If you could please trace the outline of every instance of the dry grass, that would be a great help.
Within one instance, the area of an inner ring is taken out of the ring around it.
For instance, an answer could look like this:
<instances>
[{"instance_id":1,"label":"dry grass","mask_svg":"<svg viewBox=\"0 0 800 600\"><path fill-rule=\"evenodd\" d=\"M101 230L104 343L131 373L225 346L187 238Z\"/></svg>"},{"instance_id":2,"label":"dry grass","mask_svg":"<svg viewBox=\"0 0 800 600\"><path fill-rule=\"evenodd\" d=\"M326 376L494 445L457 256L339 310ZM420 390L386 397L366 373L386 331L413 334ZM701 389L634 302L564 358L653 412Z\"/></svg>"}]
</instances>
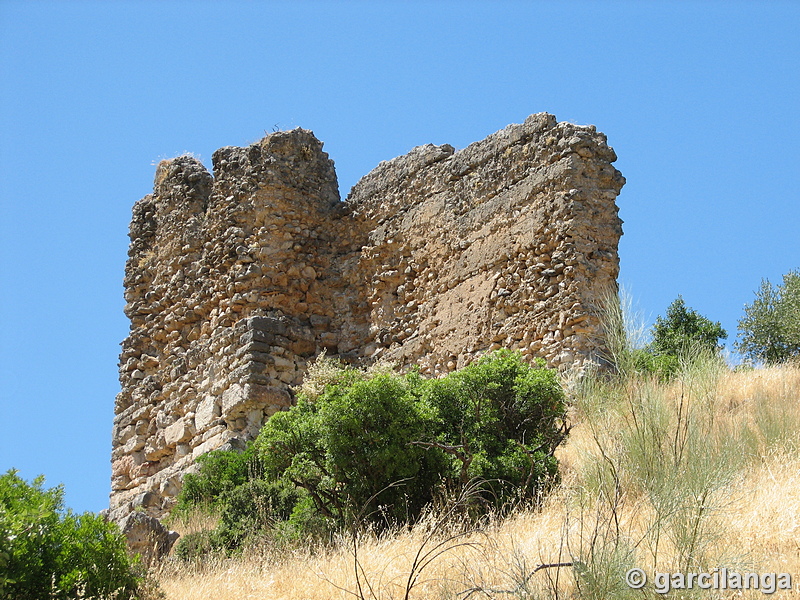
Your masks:
<instances>
[{"instance_id":1,"label":"dry grass","mask_svg":"<svg viewBox=\"0 0 800 600\"><path fill-rule=\"evenodd\" d=\"M635 377L618 386L595 385L580 392L573 410L575 426L567 444L559 452L564 478L538 511L520 511L506 519L491 522L469 536L453 536L454 530L431 537L430 524L360 541L358 549L364 598L403 599L417 550L442 542L446 551L424 569L409 597L430 599L505 598L655 598L652 588L634 593L621 582L626 569L636 565L648 572L721 567L742 570L792 573L796 590L800 581L800 369L787 367L732 373L705 364L668 386ZM165 563L157 576L169 600L286 599L328 600L350 598L358 593L351 542L342 540L332 548L287 550L252 549L239 558L214 558L195 565ZM763 597L762 592L711 591L670 597L727 598ZM575 562L575 568L545 568L531 575L537 564ZM800 597L800 592L778 592L778 597Z\"/></svg>"},{"instance_id":2,"label":"dry grass","mask_svg":"<svg viewBox=\"0 0 800 600\"><path fill-rule=\"evenodd\" d=\"M200 509L187 513L178 514L174 513L165 519L165 523L172 530L176 531L182 536L201 531L213 529L218 525L220 516L214 510L204 510Z\"/></svg>"}]
</instances>

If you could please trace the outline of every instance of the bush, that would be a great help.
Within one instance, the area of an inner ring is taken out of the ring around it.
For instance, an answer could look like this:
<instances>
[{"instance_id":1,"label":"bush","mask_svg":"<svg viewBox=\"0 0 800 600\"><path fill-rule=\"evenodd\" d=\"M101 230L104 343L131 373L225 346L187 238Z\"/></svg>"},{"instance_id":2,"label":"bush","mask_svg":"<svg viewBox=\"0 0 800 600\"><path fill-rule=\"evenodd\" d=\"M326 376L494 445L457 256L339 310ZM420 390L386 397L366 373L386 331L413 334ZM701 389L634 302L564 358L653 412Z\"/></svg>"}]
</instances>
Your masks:
<instances>
[{"instance_id":1,"label":"bush","mask_svg":"<svg viewBox=\"0 0 800 600\"><path fill-rule=\"evenodd\" d=\"M554 370L544 368L544 360L532 367L526 364L518 353L500 350L444 378L427 382L425 399L437 411L439 448L446 448L451 467L443 474L463 487L471 479L495 480L499 485L496 500L501 504L513 496L531 498L544 482L557 474L557 463L552 453L567 433L564 423L565 398Z\"/></svg>"},{"instance_id":2,"label":"bush","mask_svg":"<svg viewBox=\"0 0 800 600\"><path fill-rule=\"evenodd\" d=\"M718 359L722 347L719 340L727 338L727 333L718 322L713 322L687 306L680 296L667 307L666 317L658 316L652 330L652 339L650 343L634 348L626 333L616 332L617 347L613 353L617 368L622 373L628 375L634 372L656 375L661 381L672 380L680 370L695 361L705 357L713 357ZM616 319L620 323L612 323L616 329L623 329L622 312L616 308L616 315L612 314L612 321Z\"/></svg>"},{"instance_id":3,"label":"bush","mask_svg":"<svg viewBox=\"0 0 800 600\"><path fill-rule=\"evenodd\" d=\"M257 443L267 477L287 479L304 488L320 513L342 525L361 510L373 515L373 521L413 521L442 487L457 492L474 479L493 480L495 501L502 503L512 497L531 497L558 469L552 452L564 437L564 395L554 371L545 369L543 362L531 368L518 353L500 351L439 380L425 380L415 373L404 375L384 373L369 376L349 369L310 401L302 392L295 407L272 417L261 431Z\"/></svg>"},{"instance_id":4,"label":"bush","mask_svg":"<svg viewBox=\"0 0 800 600\"><path fill-rule=\"evenodd\" d=\"M735 346L743 354L751 359L773 364L800 357L800 270L795 270L784 275L782 284L774 287L765 279L756 293L756 297L752 304L746 305L744 309L745 315L738 323L739 335Z\"/></svg>"},{"instance_id":5,"label":"bush","mask_svg":"<svg viewBox=\"0 0 800 600\"><path fill-rule=\"evenodd\" d=\"M262 480L251 480L223 494L219 502L223 506L219 526L217 530L221 544L230 549L241 547L251 541L268 534L275 524L289 519L295 507L304 495L297 487L285 480L266 481Z\"/></svg>"},{"instance_id":6,"label":"bush","mask_svg":"<svg viewBox=\"0 0 800 600\"><path fill-rule=\"evenodd\" d=\"M272 532L276 542L285 542L291 544L330 541L339 526L335 520L322 514L316 507L312 498L306 493L293 508L288 520L275 523Z\"/></svg>"},{"instance_id":7,"label":"bush","mask_svg":"<svg viewBox=\"0 0 800 600\"><path fill-rule=\"evenodd\" d=\"M178 504L180 510L211 505L221 516L217 529L183 538L175 554L188 559L215 549L233 550L263 537L278 543L327 538L337 529L368 522L378 526L412 522L442 493L458 494L475 486L475 480L484 481L486 494L475 510L483 510L489 498L497 504L534 496L558 473L553 451L566 435L564 394L554 371L544 368L544 361L529 367L518 353L499 351L439 380L425 380L416 371L402 375L382 369L366 371L345 367L323 358L298 391L296 405L268 419L254 444L243 452L217 451L202 458L199 474L187 476Z\"/></svg>"},{"instance_id":8,"label":"bush","mask_svg":"<svg viewBox=\"0 0 800 600\"><path fill-rule=\"evenodd\" d=\"M199 559L212 551L221 549L224 545L217 530L200 530L183 535L178 539L173 552L176 558L187 561Z\"/></svg>"},{"instance_id":9,"label":"bush","mask_svg":"<svg viewBox=\"0 0 800 600\"><path fill-rule=\"evenodd\" d=\"M363 507L369 512L380 509L384 517L392 520L405 519L408 514L416 514L430 498L430 489L436 484L434 463L443 463L442 456L411 443L430 437L434 426L431 411L416 399L423 381L418 375L377 374L371 378L349 368L341 383L331 384L312 402L300 393L296 405L286 412L275 414L263 427L256 443L268 477L285 479L306 490L320 514L343 524ZM415 479L414 485L392 486L397 482Z\"/></svg>"},{"instance_id":10,"label":"bush","mask_svg":"<svg viewBox=\"0 0 800 600\"><path fill-rule=\"evenodd\" d=\"M138 574L139 564L128 556L126 542L115 525L92 513L77 515L63 508L63 489L59 487L44 489L42 476L28 484L12 470L0 476L0 599L37 600L44 598L64 599L81 597L114 598L121 600L136 598L142 579Z\"/></svg>"},{"instance_id":11,"label":"bush","mask_svg":"<svg viewBox=\"0 0 800 600\"><path fill-rule=\"evenodd\" d=\"M678 372L682 363L678 356L670 354L658 354L650 347L640 349L635 349L631 351L631 357L635 370L640 373L654 374L662 381L667 381L672 379Z\"/></svg>"},{"instance_id":12,"label":"bush","mask_svg":"<svg viewBox=\"0 0 800 600\"><path fill-rule=\"evenodd\" d=\"M263 469L251 443L244 451L236 450L216 450L200 456L197 461L200 466L198 473L186 475L174 510L179 514L198 507L212 508L224 493L230 491L252 479L259 478Z\"/></svg>"}]
</instances>

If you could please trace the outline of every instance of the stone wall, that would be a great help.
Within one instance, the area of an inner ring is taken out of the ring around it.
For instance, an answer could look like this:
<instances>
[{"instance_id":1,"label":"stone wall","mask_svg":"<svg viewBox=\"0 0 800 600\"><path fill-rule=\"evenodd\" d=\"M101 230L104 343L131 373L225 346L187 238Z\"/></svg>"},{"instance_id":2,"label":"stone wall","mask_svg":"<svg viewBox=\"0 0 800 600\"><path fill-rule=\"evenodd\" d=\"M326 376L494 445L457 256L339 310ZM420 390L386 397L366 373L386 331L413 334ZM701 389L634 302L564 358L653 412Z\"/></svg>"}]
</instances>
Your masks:
<instances>
[{"instance_id":1,"label":"stone wall","mask_svg":"<svg viewBox=\"0 0 800 600\"><path fill-rule=\"evenodd\" d=\"M423 373L436 376L465 365L485 351L500 347L519 348L526 357L543 356L551 366L567 366L596 358L603 348L597 309L602 294L616 285L620 226L615 199L625 180L611 164L617 157L596 128L557 122L551 114L536 114L458 152L450 146L421 146L372 170L341 203L333 164L311 131L276 132L247 148L224 147L213 154L213 177L195 158L183 156L158 165L153 192L134 205L125 282L126 311L132 331L123 343L113 436L111 514L117 520L139 506L155 517L169 510L196 457L214 448L239 446L255 436L265 418L289 406L309 360L323 350L357 364L384 356L405 366L417 363Z\"/></svg>"}]
</instances>

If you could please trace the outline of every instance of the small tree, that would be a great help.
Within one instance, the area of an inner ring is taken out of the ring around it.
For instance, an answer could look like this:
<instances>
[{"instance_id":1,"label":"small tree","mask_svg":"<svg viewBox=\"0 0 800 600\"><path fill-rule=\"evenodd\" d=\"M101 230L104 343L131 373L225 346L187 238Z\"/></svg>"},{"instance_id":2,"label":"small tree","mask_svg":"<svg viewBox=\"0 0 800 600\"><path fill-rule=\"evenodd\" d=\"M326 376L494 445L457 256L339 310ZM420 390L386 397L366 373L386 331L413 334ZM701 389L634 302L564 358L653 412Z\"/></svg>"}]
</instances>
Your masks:
<instances>
[{"instance_id":1,"label":"small tree","mask_svg":"<svg viewBox=\"0 0 800 600\"><path fill-rule=\"evenodd\" d=\"M494 494L499 503L512 498L532 498L541 487L557 474L557 462L552 453L569 432L565 422L565 396L554 370L545 368L545 362L540 359L533 365L526 364L518 352L499 350L441 379L429 380L425 392L425 399L435 409L438 421L436 447L446 450L450 463L450 478L457 487L464 487L471 479L494 480Z\"/></svg>"},{"instance_id":2,"label":"small tree","mask_svg":"<svg viewBox=\"0 0 800 600\"><path fill-rule=\"evenodd\" d=\"M783 276L783 283L773 287L767 279L763 280L753 303L744 307L745 316L738 323L739 335L735 347L749 358L772 364L795 358L800 357L800 270L793 270Z\"/></svg>"},{"instance_id":3,"label":"small tree","mask_svg":"<svg viewBox=\"0 0 800 600\"><path fill-rule=\"evenodd\" d=\"M48 598L65 600L78 597L126 600L137 598L141 580L137 573L137 563L128 556L126 543L117 526L92 513L77 515L63 508L63 488L44 489L42 476L28 484L12 470L0 476L0 600L37 600Z\"/></svg>"},{"instance_id":4,"label":"small tree","mask_svg":"<svg viewBox=\"0 0 800 600\"><path fill-rule=\"evenodd\" d=\"M719 352L722 347L719 341L727 338L727 333L721 326L720 322L713 322L687 306L680 296L667 307L666 318L658 317L654 326L652 347L656 354L660 354L681 357L695 350L703 350L714 353Z\"/></svg>"},{"instance_id":5,"label":"small tree","mask_svg":"<svg viewBox=\"0 0 800 600\"><path fill-rule=\"evenodd\" d=\"M705 353L717 356L721 349L720 340L727 338L727 334L719 322L713 322L687 306L680 296L667 307L666 317L658 317L652 329L652 341L643 347L629 347L628 335L617 333L617 339L621 340L621 347L614 352L618 370L632 368L636 371L655 374L663 380L668 380L675 376L686 361ZM611 312L613 330L619 330L622 325L622 314Z\"/></svg>"},{"instance_id":6,"label":"small tree","mask_svg":"<svg viewBox=\"0 0 800 600\"><path fill-rule=\"evenodd\" d=\"M197 473L190 473L185 476L182 488L173 512L186 514L199 507L213 510L222 495L246 483L250 480L260 478L263 469L251 443L245 450L216 450L200 456L196 461L199 466Z\"/></svg>"},{"instance_id":7,"label":"small tree","mask_svg":"<svg viewBox=\"0 0 800 600\"><path fill-rule=\"evenodd\" d=\"M519 353L502 349L440 379L425 379L416 371L400 374L379 366L362 371L323 357L311 366L303 385L297 389L297 404L270 417L253 445L244 452L217 451L202 461L199 474L187 478L177 504L183 511L208 504L220 512L221 522L215 530L191 534L178 541L175 554L188 559L217 548L231 551L261 537L277 542L327 538L335 530L366 522L378 525L415 522L430 504L451 494L473 504L474 515L519 499L533 499L558 475L554 451L569 432L565 422L565 396L555 371L546 368L543 360L529 366Z\"/></svg>"}]
</instances>

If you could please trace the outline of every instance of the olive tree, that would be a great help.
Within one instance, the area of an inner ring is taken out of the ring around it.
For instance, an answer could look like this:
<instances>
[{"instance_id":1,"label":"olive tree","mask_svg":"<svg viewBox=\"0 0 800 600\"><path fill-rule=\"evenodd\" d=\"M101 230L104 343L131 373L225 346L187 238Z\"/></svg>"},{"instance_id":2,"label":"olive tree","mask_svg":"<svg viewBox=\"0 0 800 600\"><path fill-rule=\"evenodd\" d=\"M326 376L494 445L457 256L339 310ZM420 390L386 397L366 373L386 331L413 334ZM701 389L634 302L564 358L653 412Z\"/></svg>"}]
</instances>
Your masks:
<instances>
[{"instance_id":1,"label":"olive tree","mask_svg":"<svg viewBox=\"0 0 800 600\"><path fill-rule=\"evenodd\" d=\"M800 357L800 270L793 270L783 276L783 283L773 286L767 279L763 279L753 302L745 306L743 318L739 322L739 330L738 339L735 345L740 352L751 359L773 364Z\"/></svg>"}]
</instances>

